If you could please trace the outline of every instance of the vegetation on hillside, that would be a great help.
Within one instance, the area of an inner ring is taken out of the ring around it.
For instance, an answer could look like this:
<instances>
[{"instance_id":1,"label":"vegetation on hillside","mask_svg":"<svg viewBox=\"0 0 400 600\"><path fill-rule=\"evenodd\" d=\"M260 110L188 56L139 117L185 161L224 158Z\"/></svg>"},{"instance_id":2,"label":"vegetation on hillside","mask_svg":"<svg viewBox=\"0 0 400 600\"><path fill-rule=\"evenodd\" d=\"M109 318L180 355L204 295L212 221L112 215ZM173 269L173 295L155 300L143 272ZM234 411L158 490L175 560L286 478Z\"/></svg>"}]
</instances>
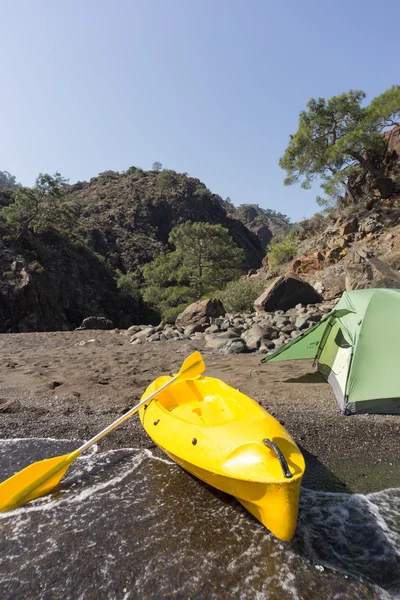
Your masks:
<instances>
[{"instance_id":1,"label":"vegetation on hillside","mask_svg":"<svg viewBox=\"0 0 400 600\"><path fill-rule=\"evenodd\" d=\"M52 229L61 232L70 232L73 225L73 215L66 201L66 188L67 180L58 173L53 176L46 174L39 174L33 188L21 186L17 187L13 202L1 210L1 215L14 233L19 237L24 233L29 231L33 234L46 231Z\"/></svg>"},{"instance_id":2,"label":"vegetation on hillside","mask_svg":"<svg viewBox=\"0 0 400 600\"><path fill-rule=\"evenodd\" d=\"M293 230L281 241L274 239L271 242L268 248L267 254L269 270L273 273L277 272L280 266L294 259L298 250L299 237Z\"/></svg>"},{"instance_id":3,"label":"vegetation on hillside","mask_svg":"<svg viewBox=\"0 0 400 600\"><path fill-rule=\"evenodd\" d=\"M236 278L241 274L244 260L244 251L235 245L227 230L220 225L212 225L205 223L193 223L189 221L172 229L169 238L169 243L175 250L160 253L154 261L144 266L143 273L145 284L143 291L143 297L147 303L159 309L163 317L171 314L169 310L186 305L224 286L230 281Z\"/></svg>"},{"instance_id":4,"label":"vegetation on hillside","mask_svg":"<svg viewBox=\"0 0 400 600\"><path fill-rule=\"evenodd\" d=\"M382 134L387 128L400 123L400 86L394 86L365 106L361 105L366 96L362 90L350 91L327 100L323 98L309 100L305 110L300 113L298 131L290 137L290 142L279 164L288 173L284 184L289 185L301 181L302 188L309 188L317 178L326 197L316 199L322 205L331 205L337 202L346 192L353 202L358 202L351 184L355 176L364 170L374 177L377 188L383 190L383 185L388 186L382 170L369 155L372 152L384 153L387 142Z\"/></svg>"}]
</instances>

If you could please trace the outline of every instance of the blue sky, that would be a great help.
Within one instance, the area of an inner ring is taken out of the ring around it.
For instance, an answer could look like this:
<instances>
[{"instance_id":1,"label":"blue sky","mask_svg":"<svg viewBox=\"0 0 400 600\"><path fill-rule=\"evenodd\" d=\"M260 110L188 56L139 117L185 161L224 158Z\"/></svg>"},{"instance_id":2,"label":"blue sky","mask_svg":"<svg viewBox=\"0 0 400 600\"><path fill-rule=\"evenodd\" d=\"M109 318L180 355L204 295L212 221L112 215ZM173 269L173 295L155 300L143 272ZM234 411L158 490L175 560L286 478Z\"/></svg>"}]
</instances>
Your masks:
<instances>
[{"instance_id":1,"label":"blue sky","mask_svg":"<svg viewBox=\"0 0 400 600\"><path fill-rule=\"evenodd\" d=\"M107 169L124 170L133 164L148 170L156 160L166 167L200 178L213 191L232 200L234 204L253 203L288 214L294 221L318 211L315 199L319 189L304 191L298 186L285 187L278 161L287 144L289 134L296 132L298 115L311 97L329 97L352 89L364 89L369 100L399 81L398 36L391 25L400 22L399 0L338 0L332 3L314 0L241 0L2 0L0 4L1 111L0 169L13 173L22 184L31 185L39 172L60 172L72 182L86 180Z\"/></svg>"}]
</instances>

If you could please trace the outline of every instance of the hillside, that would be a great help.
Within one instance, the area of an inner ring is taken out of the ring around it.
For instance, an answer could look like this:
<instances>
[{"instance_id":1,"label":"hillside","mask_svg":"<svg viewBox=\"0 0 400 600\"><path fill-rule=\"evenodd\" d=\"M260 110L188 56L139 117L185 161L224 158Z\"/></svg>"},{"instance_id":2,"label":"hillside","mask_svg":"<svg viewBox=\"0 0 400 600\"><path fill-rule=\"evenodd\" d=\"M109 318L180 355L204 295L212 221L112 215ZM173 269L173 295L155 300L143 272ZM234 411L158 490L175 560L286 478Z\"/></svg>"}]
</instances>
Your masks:
<instances>
[{"instance_id":1,"label":"hillside","mask_svg":"<svg viewBox=\"0 0 400 600\"><path fill-rule=\"evenodd\" d=\"M60 213L54 213L47 226L38 231L23 230L17 235L0 215L0 332L44 331L72 329L80 325L83 319L92 315L103 315L120 327L142 322L157 322L160 316L143 303L140 296L135 300L117 287L117 279L122 273L136 272L140 275L140 269L168 245L168 237L173 227L189 220L221 225L226 228L237 245L245 250L244 270L259 267L265 252L257 236L246 228L243 223L227 215L219 200L200 180L170 171L155 172L132 168L123 174L112 172L103 173L87 182L81 182L63 188L62 209L68 211L68 221L63 225L59 220ZM0 208L14 205L15 190L0 190Z\"/></svg>"},{"instance_id":2,"label":"hillside","mask_svg":"<svg viewBox=\"0 0 400 600\"><path fill-rule=\"evenodd\" d=\"M251 231L257 235L261 242L263 249L266 248L273 238L282 239L289 231L291 227L290 220L285 214L268 209L264 209L255 204L243 204L236 208L229 200L222 200L222 205L225 209L229 217L240 221Z\"/></svg>"},{"instance_id":3,"label":"hillside","mask_svg":"<svg viewBox=\"0 0 400 600\"><path fill-rule=\"evenodd\" d=\"M327 299L338 297L345 290L369 287L400 287L400 127L396 126L383 134L387 145L385 152L381 153L364 150L364 155L383 173L378 182L369 172L359 172L348 181L352 191L339 198L336 206L294 225L291 235L296 237L290 241L294 250L290 261L282 261L278 268L278 272L292 271L313 285ZM271 269L272 259L269 257L267 266L259 271L259 276L264 277L267 271L271 276L277 268Z\"/></svg>"},{"instance_id":4,"label":"hillside","mask_svg":"<svg viewBox=\"0 0 400 600\"><path fill-rule=\"evenodd\" d=\"M169 234L172 228L187 221L219 224L226 228L238 246L245 251L246 260L245 269L258 268L265 253L258 237L237 220L229 216L221 205L219 196L211 192L200 180L166 170L159 172L142 170L131 167L126 174L107 172L84 183L77 183L69 188L69 194L76 204L76 213L79 220L81 233L87 245L97 253L105 258L112 268L117 268L123 271L133 271L153 259L156 253L167 244Z\"/></svg>"}]
</instances>

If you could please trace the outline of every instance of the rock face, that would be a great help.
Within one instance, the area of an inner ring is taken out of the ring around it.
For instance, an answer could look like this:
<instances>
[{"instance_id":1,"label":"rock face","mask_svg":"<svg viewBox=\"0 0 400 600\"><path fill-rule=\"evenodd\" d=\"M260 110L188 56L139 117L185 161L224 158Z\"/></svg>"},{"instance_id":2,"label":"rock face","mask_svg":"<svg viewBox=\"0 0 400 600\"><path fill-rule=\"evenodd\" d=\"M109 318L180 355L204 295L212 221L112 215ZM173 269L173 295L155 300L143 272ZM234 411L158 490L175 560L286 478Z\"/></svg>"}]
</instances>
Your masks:
<instances>
[{"instance_id":1,"label":"rock face","mask_svg":"<svg viewBox=\"0 0 400 600\"><path fill-rule=\"evenodd\" d=\"M257 314L264 312L272 312L277 310L281 310L285 311L295 307L298 304L308 304L321 303L324 299L312 286L293 274L288 274L277 278L272 283L254 303L254 307Z\"/></svg>"},{"instance_id":2,"label":"rock face","mask_svg":"<svg viewBox=\"0 0 400 600\"><path fill-rule=\"evenodd\" d=\"M346 290L362 289L369 288L400 288L400 273L396 271L377 258L359 250L349 253L344 262L345 266L345 284Z\"/></svg>"},{"instance_id":3,"label":"rock face","mask_svg":"<svg viewBox=\"0 0 400 600\"><path fill-rule=\"evenodd\" d=\"M14 246L6 245L0 240L0 285L0 333L17 332L69 330L77 328L85 317L92 315L103 315L121 328L141 321L145 315L141 316L139 304L119 296L115 281L110 271L99 258L87 249L83 244L77 245L54 233L37 236L27 236Z\"/></svg>"},{"instance_id":4,"label":"rock face","mask_svg":"<svg viewBox=\"0 0 400 600\"><path fill-rule=\"evenodd\" d=\"M257 235L261 242L263 249L269 244L273 237L282 238L290 231L291 227L289 219L284 215L275 211L261 208L256 204L244 204L237 208L228 202L221 199L221 203L229 216L240 221L251 231Z\"/></svg>"},{"instance_id":5,"label":"rock face","mask_svg":"<svg viewBox=\"0 0 400 600\"><path fill-rule=\"evenodd\" d=\"M225 310L221 301L217 299L209 299L205 300L200 300L190 305L177 317L175 325L180 328L184 328L188 326L203 324L207 326L204 329L210 324L210 318L214 318L225 315Z\"/></svg>"}]
</instances>

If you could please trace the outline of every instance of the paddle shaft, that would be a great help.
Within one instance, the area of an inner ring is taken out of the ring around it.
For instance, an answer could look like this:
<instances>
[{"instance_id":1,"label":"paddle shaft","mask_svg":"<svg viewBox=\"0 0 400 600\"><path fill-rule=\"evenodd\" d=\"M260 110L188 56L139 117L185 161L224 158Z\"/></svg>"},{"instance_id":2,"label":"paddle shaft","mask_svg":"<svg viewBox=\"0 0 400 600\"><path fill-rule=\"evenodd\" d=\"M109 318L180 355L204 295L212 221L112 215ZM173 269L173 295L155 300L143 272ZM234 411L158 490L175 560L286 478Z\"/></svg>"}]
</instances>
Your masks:
<instances>
[{"instance_id":1,"label":"paddle shaft","mask_svg":"<svg viewBox=\"0 0 400 600\"><path fill-rule=\"evenodd\" d=\"M96 435L91 439L78 448L76 452L80 454L85 451L89 448L94 444L100 440L111 431L128 419L140 409L144 405L151 400L158 394L184 374L183 372L177 375L171 379L153 393L131 409Z\"/></svg>"}]
</instances>

